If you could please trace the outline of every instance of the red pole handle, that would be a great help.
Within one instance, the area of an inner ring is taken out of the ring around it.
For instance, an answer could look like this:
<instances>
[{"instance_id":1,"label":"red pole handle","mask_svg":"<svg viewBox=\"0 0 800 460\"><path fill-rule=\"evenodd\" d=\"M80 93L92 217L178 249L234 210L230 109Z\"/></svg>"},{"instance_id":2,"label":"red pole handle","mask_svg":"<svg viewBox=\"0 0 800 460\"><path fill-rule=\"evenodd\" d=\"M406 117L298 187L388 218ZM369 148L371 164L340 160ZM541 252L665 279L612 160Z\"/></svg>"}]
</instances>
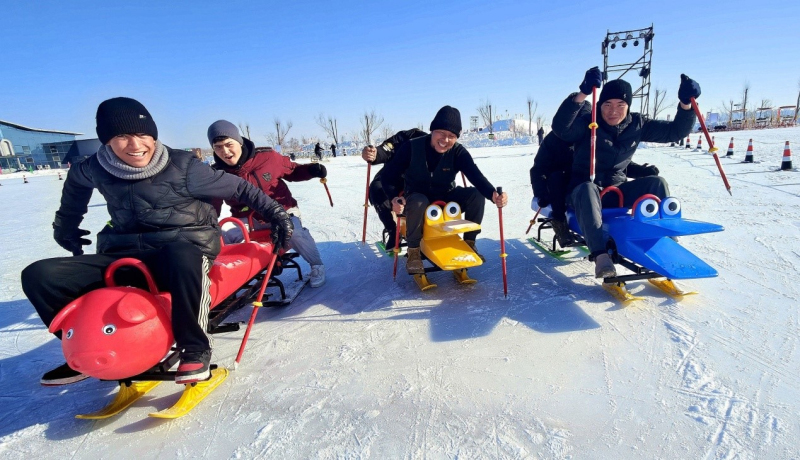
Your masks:
<instances>
[{"instance_id":1,"label":"red pole handle","mask_svg":"<svg viewBox=\"0 0 800 460\"><path fill-rule=\"evenodd\" d=\"M717 150L712 141L708 130L705 124L705 122L694 97L692 97L690 103L700 123L702 129L709 144L709 152L712 153L724 184L728 193L732 196L731 188L718 157L716 152Z\"/></svg>"},{"instance_id":2,"label":"red pole handle","mask_svg":"<svg viewBox=\"0 0 800 460\"><path fill-rule=\"evenodd\" d=\"M592 87L592 105L591 118L592 120L589 126L591 130L590 155L590 181L594 183L595 175L595 163L596 141L596 130L597 126L596 119L596 110L597 92L596 94L597 87Z\"/></svg>"},{"instance_id":3,"label":"red pole handle","mask_svg":"<svg viewBox=\"0 0 800 460\"><path fill-rule=\"evenodd\" d=\"M331 195L329 189L327 185L327 179L325 178L321 178L320 181L324 186L326 192L329 199L329 200L331 207L333 207L333 203Z\"/></svg>"}]
</instances>

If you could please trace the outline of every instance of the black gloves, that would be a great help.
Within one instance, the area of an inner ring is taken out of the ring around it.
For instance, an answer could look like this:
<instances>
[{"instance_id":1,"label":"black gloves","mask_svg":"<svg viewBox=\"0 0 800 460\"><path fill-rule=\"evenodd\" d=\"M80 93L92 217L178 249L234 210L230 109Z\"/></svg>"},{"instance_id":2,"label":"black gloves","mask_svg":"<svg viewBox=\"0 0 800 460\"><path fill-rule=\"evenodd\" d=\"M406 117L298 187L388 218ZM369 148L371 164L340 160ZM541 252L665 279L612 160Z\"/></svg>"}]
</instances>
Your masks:
<instances>
[{"instance_id":1,"label":"black gloves","mask_svg":"<svg viewBox=\"0 0 800 460\"><path fill-rule=\"evenodd\" d=\"M288 249L290 240L293 233L293 226L290 215L286 211L278 202L273 200L264 212L261 213L264 218L270 221L271 227L271 235L273 243L276 248L281 248Z\"/></svg>"},{"instance_id":2,"label":"black gloves","mask_svg":"<svg viewBox=\"0 0 800 460\"><path fill-rule=\"evenodd\" d=\"M597 66L587 70L583 81L580 85L579 88L582 93L587 95L592 94L592 87L600 88L602 84L602 73Z\"/></svg>"},{"instance_id":3,"label":"black gloves","mask_svg":"<svg viewBox=\"0 0 800 460\"><path fill-rule=\"evenodd\" d=\"M637 178L651 176L657 176L659 173L659 169L654 165L650 165L647 163L640 165L636 163L630 162L627 168L626 175L630 178Z\"/></svg>"},{"instance_id":4,"label":"black gloves","mask_svg":"<svg viewBox=\"0 0 800 460\"><path fill-rule=\"evenodd\" d=\"M313 177L324 178L327 176L327 171L324 165L317 163L313 163L308 167L309 172Z\"/></svg>"},{"instance_id":5,"label":"black gloves","mask_svg":"<svg viewBox=\"0 0 800 460\"><path fill-rule=\"evenodd\" d=\"M92 232L78 228L81 219L76 220L67 218L62 218L57 215L52 225L54 230L53 236L58 245L75 255L73 256L83 255L84 253L82 246L92 244L91 240L83 238Z\"/></svg>"},{"instance_id":6,"label":"black gloves","mask_svg":"<svg viewBox=\"0 0 800 460\"><path fill-rule=\"evenodd\" d=\"M701 95L701 90L699 84L684 74L681 74L681 83L678 91L678 95L680 102L686 105L691 105L691 98L697 98Z\"/></svg>"}]
</instances>

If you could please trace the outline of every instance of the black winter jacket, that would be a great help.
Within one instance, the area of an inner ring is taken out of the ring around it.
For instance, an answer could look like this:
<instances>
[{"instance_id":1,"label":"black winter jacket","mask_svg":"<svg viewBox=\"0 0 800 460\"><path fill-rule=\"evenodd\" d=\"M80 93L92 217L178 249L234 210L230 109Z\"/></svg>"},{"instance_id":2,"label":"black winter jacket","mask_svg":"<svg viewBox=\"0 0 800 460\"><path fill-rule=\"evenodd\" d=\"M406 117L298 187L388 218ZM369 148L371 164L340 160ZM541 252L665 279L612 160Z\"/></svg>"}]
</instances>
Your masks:
<instances>
[{"instance_id":1,"label":"black winter jacket","mask_svg":"<svg viewBox=\"0 0 800 460\"><path fill-rule=\"evenodd\" d=\"M386 194L390 199L398 196L400 191L395 185L402 175L405 174L406 184L406 191L428 194L435 192L449 191L455 188L455 177L458 172L463 172L467 178L488 201L492 199L494 188L477 167L468 151L461 144L456 143L450 150L443 154L436 152L431 145L431 136L427 135L405 143L398 148L392 160L384 167L381 179ZM423 144L428 175L427 179L423 177L414 178L413 181L429 183L425 185L409 185L412 162L412 144ZM452 167L448 167L444 170L437 172L437 168L442 161L451 162Z\"/></svg>"},{"instance_id":2,"label":"black winter jacket","mask_svg":"<svg viewBox=\"0 0 800 460\"><path fill-rule=\"evenodd\" d=\"M167 148L170 157L167 166L154 176L139 180L125 180L113 176L102 167L95 154L72 166L67 176L62 193L61 205L56 214L56 223L78 226L87 211L87 206L95 187L104 196L111 221L98 235L97 253L114 253L159 248L170 242L185 241L195 244L209 257L214 258L220 251L220 233L217 214L210 202L212 198L234 199L248 204L255 209L265 212L273 200L247 182L233 175L218 171L199 161L192 153Z\"/></svg>"},{"instance_id":3,"label":"black winter jacket","mask_svg":"<svg viewBox=\"0 0 800 460\"><path fill-rule=\"evenodd\" d=\"M696 119L693 111L678 107L674 121L649 120L638 113L629 113L626 119L619 125L613 127L604 122L598 108L597 122L599 126L596 132L595 183L601 187L622 184L626 179L625 171L640 141L661 143L679 141L689 133ZM553 119L552 129L562 140L576 144L569 189L589 180L591 131L588 127L591 122L591 114L581 113L582 104L572 101L576 93L572 93L560 106Z\"/></svg>"}]
</instances>

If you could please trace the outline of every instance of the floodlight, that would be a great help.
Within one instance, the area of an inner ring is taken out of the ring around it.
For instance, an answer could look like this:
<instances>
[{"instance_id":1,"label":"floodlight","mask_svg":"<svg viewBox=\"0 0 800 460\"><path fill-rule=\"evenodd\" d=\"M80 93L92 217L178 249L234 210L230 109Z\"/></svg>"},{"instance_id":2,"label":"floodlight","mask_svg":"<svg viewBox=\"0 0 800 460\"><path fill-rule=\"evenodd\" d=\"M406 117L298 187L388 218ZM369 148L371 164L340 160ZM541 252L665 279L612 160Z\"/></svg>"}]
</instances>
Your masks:
<instances>
[{"instance_id":1,"label":"floodlight","mask_svg":"<svg viewBox=\"0 0 800 460\"><path fill-rule=\"evenodd\" d=\"M613 39L613 43L614 41L615 43L619 41L620 40L619 35L615 35Z\"/></svg>"},{"instance_id":2,"label":"floodlight","mask_svg":"<svg viewBox=\"0 0 800 460\"><path fill-rule=\"evenodd\" d=\"M634 40L633 45L634 46L638 46L639 44L638 38L637 40Z\"/></svg>"},{"instance_id":3,"label":"floodlight","mask_svg":"<svg viewBox=\"0 0 800 460\"><path fill-rule=\"evenodd\" d=\"M627 46L627 42L624 41L621 46L624 48Z\"/></svg>"},{"instance_id":4,"label":"floodlight","mask_svg":"<svg viewBox=\"0 0 800 460\"><path fill-rule=\"evenodd\" d=\"M615 49L616 47L616 43L612 43L610 46L611 49Z\"/></svg>"},{"instance_id":5,"label":"floodlight","mask_svg":"<svg viewBox=\"0 0 800 460\"><path fill-rule=\"evenodd\" d=\"M630 33L629 32L625 38L626 40L631 39L633 39L633 35Z\"/></svg>"}]
</instances>

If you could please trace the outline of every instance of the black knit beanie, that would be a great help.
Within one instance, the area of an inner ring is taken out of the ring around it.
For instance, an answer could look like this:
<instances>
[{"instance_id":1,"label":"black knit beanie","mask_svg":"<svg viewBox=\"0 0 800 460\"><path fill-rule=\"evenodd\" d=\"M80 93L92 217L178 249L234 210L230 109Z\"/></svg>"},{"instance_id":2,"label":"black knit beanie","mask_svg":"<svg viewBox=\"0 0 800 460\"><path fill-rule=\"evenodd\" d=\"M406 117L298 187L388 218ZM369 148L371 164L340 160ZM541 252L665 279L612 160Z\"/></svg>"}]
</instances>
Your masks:
<instances>
[{"instance_id":1,"label":"black knit beanie","mask_svg":"<svg viewBox=\"0 0 800 460\"><path fill-rule=\"evenodd\" d=\"M443 106L437 113L430 125L430 131L441 129L451 132L459 137L462 130L461 117L459 110L450 106Z\"/></svg>"},{"instance_id":2,"label":"black knit beanie","mask_svg":"<svg viewBox=\"0 0 800 460\"><path fill-rule=\"evenodd\" d=\"M244 143L237 127L230 122L225 120L218 120L210 125L207 131L208 142L213 146L215 137L223 137L230 138L243 145Z\"/></svg>"},{"instance_id":3,"label":"black knit beanie","mask_svg":"<svg viewBox=\"0 0 800 460\"><path fill-rule=\"evenodd\" d=\"M99 140L106 145L113 137L124 134L147 134L158 140L158 131L155 123L147 109L139 102L133 99L124 97L117 97L102 102L98 107L96 115L96 130Z\"/></svg>"},{"instance_id":4,"label":"black knit beanie","mask_svg":"<svg viewBox=\"0 0 800 460\"><path fill-rule=\"evenodd\" d=\"M620 79L611 80L604 84L599 98L598 104L601 105L605 102L611 99L620 99L626 102L630 106L632 102L632 92L631 85L627 82Z\"/></svg>"}]
</instances>

